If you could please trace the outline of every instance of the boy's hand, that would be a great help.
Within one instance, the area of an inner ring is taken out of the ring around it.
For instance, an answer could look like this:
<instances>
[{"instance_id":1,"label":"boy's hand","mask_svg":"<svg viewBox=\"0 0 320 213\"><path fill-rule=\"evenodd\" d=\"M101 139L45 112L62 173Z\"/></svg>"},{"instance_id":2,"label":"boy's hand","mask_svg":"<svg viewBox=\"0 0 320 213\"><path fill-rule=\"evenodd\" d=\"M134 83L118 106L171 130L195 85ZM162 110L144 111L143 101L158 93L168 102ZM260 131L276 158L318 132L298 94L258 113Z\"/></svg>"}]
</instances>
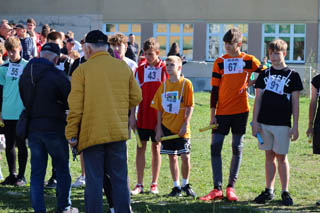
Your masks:
<instances>
[{"instance_id":1,"label":"boy's hand","mask_svg":"<svg viewBox=\"0 0 320 213\"><path fill-rule=\"evenodd\" d=\"M211 116L210 124L208 125L217 124L217 121L215 116Z\"/></svg>"},{"instance_id":2,"label":"boy's hand","mask_svg":"<svg viewBox=\"0 0 320 213\"><path fill-rule=\"evenodd\" d=\"M309 135L313 136L313 130L314 132L313 127L314 126L310 125L309 126L306 132L307 137L311 136Z\"/></svg>"},{"instance_id":3,"label":"boy's hand","mask_svg":"<svg viewBox=\"0 0 320 213\"><path fill-rule=\"evenodd\" d=\"M157 142L161 141L161 136L162 138L163 134L161 127L156 126L156 134L155 138Z\"/></svg>"},{"instance_id":4,"label":"boy's hand","mask_svg":"<svg viewBox=\"0 0 320 213\"><path fill-rule=\"evenodd\" d=\"M129 124L132 130L136 131L136 127L137 128L135 115L132 115L131 113L129 120Z\"/></svg>"},{"instance_id":5,"label":"boy's hand","mask_svg":"<svg viewBox=\"0 0 320 213\"><path fill-rule=\"evenodd\" d=\"M187 123L183 123L183 124L180 129L179 134L180 137L182 137L186 134L187 130Z\"/></svg>"},{"instance_id":6,"label":"boy's hand","mask_svg":"<svg viewBox=\"0 0 320 213\"><path fill-rule=\"evenodd\" d=\"M258 132L261 132L261 127L259 123L257 122L252 122L252 134L255 138L256 137Z\"/></svg>"},{"instance_id":7,"label":"boy's hand","mask_svg":"<svg viewBox=\"0 0 320 213\"><path fill-rule=\"evenodd\" d=\"M290 137L291 141L294 141L298 139L299 135L298 129L296 128L291 128L289 131L289 139Z\"/></svg>"}]
</instances>

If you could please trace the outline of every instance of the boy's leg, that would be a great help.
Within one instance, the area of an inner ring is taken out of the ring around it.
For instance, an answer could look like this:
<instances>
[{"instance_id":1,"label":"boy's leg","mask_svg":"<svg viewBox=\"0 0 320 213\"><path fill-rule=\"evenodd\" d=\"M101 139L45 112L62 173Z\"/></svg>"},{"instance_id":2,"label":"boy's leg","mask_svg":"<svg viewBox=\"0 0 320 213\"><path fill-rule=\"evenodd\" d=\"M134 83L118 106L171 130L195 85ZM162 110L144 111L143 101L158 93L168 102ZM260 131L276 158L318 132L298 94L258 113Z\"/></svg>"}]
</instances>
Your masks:
<instances>
[{"instance_id":1,"label":"boy's leg","mask_svg":"<svg viewBox=\"0 0 320 213\"><path fill-rule=\"evenodd\" d=\"M182 178L186 180L190 179L189 178L191 165L190 167L190 155L189 153L187 154L181 154L181 170Z\"/></svg>"},{"instance_id":2,"label":"boy's leg","mask_svg":"<svg viewBox=\"0 0 320 213\"><path fill-rule=\"evenodd\" d=\"M288 160L287 155L284 155L276 154L276 156L278 163L278 169L280 180L282 187L282 191L288 191L289 179L289 173L290 171L289 164Z\"/></svg>"},{"instance_id":3,"label":"boy's leg","mask_svg":"<svg viewBox=\"0 0 320 213\"><path fill-rule=\"evenodd\" d=\"M16 176L16 159L15 140L15 129L14 122L9 120L4 120L5 125L4 128L4 132L6 140L6 150L5 148L6 157L8 165L9 171L10 176Z\"/></svg>"},{"instance_id":4,"label":"boy's leg","mask_svg":"<svg viewBox=\"0 0 320 213\"><path fill-rule=\"evenodd\" d=\"M161 142L152 142L151 148L152 150L152 183L155 184L157 183L160 171L161 163L161 156L160 154Z\"/></svg>"},{"instance_id":5,"label":"boy's leg","mask_svg":"<svg viewBox=\"0 0 320 213\"><path fill-rule=\"evenodd\" d=\"M275 179L276 173L276 161L275 163L276 158L276 154L271 150L266 150L265 153L266 158L265 165L266 184L266 188L269 189L273 190L274 188Z\"/></svg>"},{"instance_id":6,"label":"boy's leg","mask_svg":"<svg viewBox=\"0 0 320 213\"><path fill-rule=\"evenodd\" d=\"M178 160L178 156L176 155L169 155L168 154L169 158L170 169L173 181L177 183L178 181L179 183L179 171Z\"/></svg>"},{"instance_id":7,"label":"boy's leg","mask_svg":"<svg viewBox=\"0 0 320 213\"><path fill-rule=\"evenodd\" d=\"M244 135L240 134L233 134L232 137L232 153L233 153L230 167L230 171L228 187L234 187L234 185L237 179L241 162L242 158L243 139Z\"/></svg>"},{"instance_id":8,"label":"boy's leg","mask_svg":"<svg viewBox=\"0 0 320 213\"><path fill-rule=\"evenodd\" d=\"M225 135L219 134L220 133L215 133L213 134L212 134L211 153L211 163L213 175L214 188L221 190L222 186L222 167L221 152Z\"/></svg>"},{"instance_id":9,"label":"boy's leg","mask_svg":"<svg viewBox=\"0 0 320 213\"><path fill-rule=\"evenodd\" d=\"M142 146L140 149L137 145L136 158L136 165L137 179L137 183L142 185L143 183L144 172L145 164L145 154L147 141L141 141L142 145Z\"/></svg>"}]
</instances>

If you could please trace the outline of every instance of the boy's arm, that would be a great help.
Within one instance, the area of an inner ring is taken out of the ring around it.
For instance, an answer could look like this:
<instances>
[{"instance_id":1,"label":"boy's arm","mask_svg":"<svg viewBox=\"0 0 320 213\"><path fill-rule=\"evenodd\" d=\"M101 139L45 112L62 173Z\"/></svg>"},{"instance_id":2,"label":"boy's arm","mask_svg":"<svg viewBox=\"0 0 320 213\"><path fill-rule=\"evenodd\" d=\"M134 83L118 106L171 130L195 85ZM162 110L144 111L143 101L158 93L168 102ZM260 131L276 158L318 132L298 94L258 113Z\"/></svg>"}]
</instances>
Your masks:
<instances>
[{"instance_id":1,"label":"boy's arm","mask_svg":"<svg viewBox=\"0 0 320 213\"><path fill-rule=\"evenodd\" d=\"M192 106L190 107L186 107L185 112L185 117L184 122L180 129L179 134L180 137L184 137L182 136L185 135L187 131L187 127L190 123L191 118L193 111L194 107Z\"/></svg>"},{"instance_id":2,"label":"boy's arm","mask_svg":"<svg viewBox=\"0 0 320 213\"><path fill-rule=\"evenodd\" d=\"M132 107L130 110L130 113L129 124L131 128L131 129L135 131L137 127L136 126L136 122L137 122L135 113L136 111L136 107Z\"/></svg>"},{"instance_id":3,"label":"boy's arm","mask_svg":"<svg viewBox=\"0 0 320 213\"><path fill-rule=\"evenodd\" d=\"M216 124L216 119L215 114L216 106L218 101L218 97L219 87L213 86L212 88L210 100L210 114L211 112L210 116L211 120L210 118L210 125L215 124Z\"/></svg>"},{"instance_id":4,"label":"boy's arm","mask_svg":"<svg viewBox=\"0 0 320 213\"><path fill-rule=\"evenodd\" d=\"M306 133L309 138L309 135L313 135L313 124L316 110L317 104L317 96L318 96L317 94L318 92L316 88L312 85L312 95L309 107L309 119L308 128L306 132Z\"/></svg>"},{"instance_id":5,"label":"boy's arm","mask_svg":"<svg viewBox=\"0 0 320 213\"><path fill-rule=\"evenodd\" d=\"M298 139L299 135L298 131L298 127L299 109L299 101L300 91L296 91L292 92L292 104L293 122L293 126L290 130L289 132L289 136L291 139L291 141L294 141Z\"/></svg>"},{"instance_id":6,"label":"boy's arm","mask_svg":"<svg viewBox=\"0 0 320 213\"><path fill-rule=\"evenodd\" d=\"M252 135L254 136L258 135L256 134L261 131L260 128L258 121L257 121L259 113L261 108L262 96L264 92L264 90L259 88L257 88L256 91L255 101L253 110L252 127Z\"/></svg>"},{"instance_id":7,"label":"boy's arm","mask_svg":"<svg viewBox=\"0 0 320 213\"><path fill-rule=\"evenodd\" d=\"M158 143L160 141L162 136L163 136L161 124L162 122L162 113L161 111L157 111L157 119L156 132L156 136L155 138Z\"/></svg>"}]
</instances>

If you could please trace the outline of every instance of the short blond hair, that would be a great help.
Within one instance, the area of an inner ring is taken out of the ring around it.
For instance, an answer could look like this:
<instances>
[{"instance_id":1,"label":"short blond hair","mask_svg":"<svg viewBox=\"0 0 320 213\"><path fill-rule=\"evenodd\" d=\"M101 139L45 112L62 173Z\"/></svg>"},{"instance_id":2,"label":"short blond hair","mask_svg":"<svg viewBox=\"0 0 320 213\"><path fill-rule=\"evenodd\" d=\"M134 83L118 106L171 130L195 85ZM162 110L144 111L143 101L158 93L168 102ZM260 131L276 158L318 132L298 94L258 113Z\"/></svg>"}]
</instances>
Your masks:
<instances>
[{"instance_id":1,"label":"short blond hair","mask_svg":"<svg viewBox=\"0 0 320 213\"><path fill-rule=\"evenodd\" d=\"M69 55L72 59L76 60L76 59L80 58L80 53L79 52L75 50L71 50L71 51Z\"/></svg>"},{"instance_id":2,"label":"short blond hair","mask_svg":"<svg viewBox=\"0 0 320 213\"><path fill-rule=\"evenodd\" d=\"M280 39L275 39L271 41L268 46L268 51L274 52L275 51L281 51L286 52L287 50L288 45L287 44L284 40Z\"/></svg>"},{"instance_id":3,"label":"short blond hair","mask_svg":"<svg viewBox=\"0 0 320 213\"><path fill-rule=\"evenodd\" d=\"M10 51L16 48L20 48L21 47L21 43L18 37L14 36L11 36L6 40L4 45L7 51Z\"/></svg>"},{"instance_id":4,"label":"short blond hair","mask_svg":"<svg viewBox=\"0 0 320 213\"><path fill-rule=\"evenodd\" d=\"M172 56L168 56L165 60L165 62L171 62L176 63L180 66L182 66L182 61L180 57L178 56L170 55Z\"/></svg>"},{"instance_id":5,"label":"short blond hair","mask_svg":"<svg viewBox=\"0 0 320 213\"><path fill-rule=\"evenodd\" d=\"M119 45L123 43L123 44L127 45L128 39L128 37L121 33L118 33L111 35L109 39L108 40L111 45Z\"/></svg>"}]
</instances>

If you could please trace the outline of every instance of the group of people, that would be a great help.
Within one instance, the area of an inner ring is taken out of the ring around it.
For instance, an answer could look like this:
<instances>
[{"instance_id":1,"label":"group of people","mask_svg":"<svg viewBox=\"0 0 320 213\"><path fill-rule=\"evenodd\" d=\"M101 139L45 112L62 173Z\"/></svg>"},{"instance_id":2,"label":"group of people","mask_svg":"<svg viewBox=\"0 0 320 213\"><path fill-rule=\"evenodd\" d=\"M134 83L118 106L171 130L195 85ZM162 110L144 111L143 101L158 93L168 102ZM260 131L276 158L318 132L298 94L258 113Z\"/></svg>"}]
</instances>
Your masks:
<instances>
[{"instance_id":1,"label":"group of people","mask_svg":"<svg viewBox=\"0 0 320 213\"><path fill-rule=\"evenodd\" d=\"M4 123L4 132L6 140L6 156L10 175L0 184L22 186L26 184L25 171L28 155L26 141L16 137L16 126L22 112L26 114L28 119L28 133L27 137L31 155L31 166L30 189L32 207L35 212L46 212L43 192L48 156L52 157L53 171L52 179L57 191L57 212L78 212L78 208L70 207L71 179L69 165L69 145L75 154L80 154L82 173L76 185L85 185L85 212L102 212L102 189L104 189L111 212L131 212L130 195L137 195L146 191L143 183L147 142L151 139L152 165L152 179L150 185L150 193L159 194L158 180L161 164L161 154L168 154L173 187L167 196L197 196L189 183L191 142L190 137L190 122L194 108L193 87L191 81L182 75L182 66L184 59L178 52L172 53L163 61L159 56L161 47L155 38L149 38L142 44L143 56L138 56L138 46L134 44L134 34L127 37L119 32L108 37L99 30L90 31L79 44L77 51L76 42L71 31L67 33L67 37L45 25L41 34L44 38L38 49L36 32L25 35L28 30L21 24L14 25L17 35L13 35L13 27L3 20L0 27L0 59L4 59L0 68L0 83L3 87L1 117ZM214 62L211 81L212 87L210 105L212 131L211 146L211 160L213 180L213 190L199 199L205 201L223 199L222 166L221 153L225 136L232 132L232 155L228 185L226 187L226 198L230 201L238 201L235 189L242 157L243 140L246 130L249 112L249 107L246 89L249 84L255 84L256 96L253 112L252 135L259 137L259 149L264 150L266 158L266 189L253 200L260 204L274 199L274 186L277 164L282 188L281 196L283 205L294 205L289 190L289 165L287 156L290 142L298 139L299 98L300 92L303 88L299 74L286 65L287 43L279 38L269 43L267 51L272 65L268 68L253 56L241 51L242 41L242 33L235 27L225 33L224 38L226 53ZM313 135L313 146L315 155L320 153L320 113L317 109L317 101L320 85L320 76L315 76L312 81L312 96L310 108L308 135ZM132 129L141 142L136 148L136 165L137 185L130 191L128 183L128 173L126 140L131 137ZM161 141L162 136L178 135L178 138ZM19 169L16 173L16 158L15 145L18 149ZM250 82L252 72L260 73L258 78ZM181 170L178 163L179 155L181 159ZM35 21L31 19L30 23L35 27ZM180 172L182 177L180 184Z\"/></svg>"}]
</instances>

